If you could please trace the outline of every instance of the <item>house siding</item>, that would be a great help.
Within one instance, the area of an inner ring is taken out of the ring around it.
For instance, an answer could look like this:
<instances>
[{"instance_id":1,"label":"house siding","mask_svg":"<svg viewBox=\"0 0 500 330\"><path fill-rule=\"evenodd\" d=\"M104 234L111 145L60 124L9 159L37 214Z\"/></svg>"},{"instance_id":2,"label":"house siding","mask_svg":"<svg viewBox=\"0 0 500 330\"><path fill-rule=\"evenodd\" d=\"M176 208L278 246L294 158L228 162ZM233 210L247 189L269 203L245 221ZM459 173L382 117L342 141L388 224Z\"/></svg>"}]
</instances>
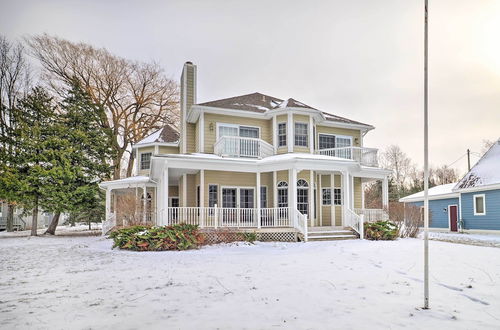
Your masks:
<instances>
[{"instance_id":1,"label":"house siding","mask_svg":"<svg viewBox=\"0 0 500 330\"><path fill-rule=\"evenodd\" d=\"M217 123L237 124L243 126L254 126L260 128L260 138L270 144L272 144L272 121L270 120L256 119L252 118L222 115L206 113L204 119L204 133L205 153L214 153L214 145L217 139ZM212 125L212 130L209 129Z\"/></svg>"},{"instance_id":2,"label":"house siding","mask_svg":"<svg viewBox=\"0 0 500 330\"><path fill-rule=\"evenodd\" d=\"M448 199L434 200L430 200L429 203L430 216L429 227L434 228L442 228L449 229L449 222L448 205L455 205L459 206L459 198L450 198ZM412 205L419 207L423 206L425 204L422 202L413 202L407 204Z\"/></svg>"},{"instance_id":3,"label":"house siding","mask_svg":"<svg viewBox=\"0 0 500 330\"><path fill-rule=\"evenodd\" d=\"M159 153L162 154L179 154L179 147L161 146L159 148Z\"/></svg>"},{"instance_id":4,"label":"house siding","mask_svg":"<svg viewBox=\"0 0 500 330\"><path fill-rule=\"evenodd\" d=\"M461 217L464 222L464 229L489 230L500 230L500 189L497 190L493 190L464 193L461 194ZM484 215L474 215L473 196L479 194L485 194L486 214Z\"/></svg>"}]
</instances>

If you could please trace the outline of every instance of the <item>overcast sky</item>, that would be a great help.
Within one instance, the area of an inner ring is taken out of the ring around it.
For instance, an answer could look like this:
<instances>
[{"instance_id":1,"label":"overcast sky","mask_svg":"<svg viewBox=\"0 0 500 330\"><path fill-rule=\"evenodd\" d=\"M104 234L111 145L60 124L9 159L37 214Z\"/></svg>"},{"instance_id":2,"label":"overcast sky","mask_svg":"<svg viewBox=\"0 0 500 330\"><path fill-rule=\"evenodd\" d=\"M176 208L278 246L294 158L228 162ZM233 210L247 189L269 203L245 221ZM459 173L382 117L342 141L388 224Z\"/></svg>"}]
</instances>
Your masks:
<instances>
[{"instance_id":1,"label":"overcast sky","mask_svg":"<svg viewBox=\"0 0 500 330\"><path fill-rule=\"evenodd\" d=\"M309 1L85 1L55 0L33 1L0 1L0 32L12 40L44 32L74 41L84 41L130 59L159 62L169 76L178 80L184 62L189 60L198 65L198 103L257 91L281 98L291 97L322 110L374 125L376 129L366 136L365 145L382 149L391 144L398 144L416 163L423 164L423 0ZM483 139L495 140L500 136L500 1L430 0L430 160L433 165L451 164L469 149L480 152ZM467 162L463 159L455 164L463 173Z\"/></svg>"}]
</instances>

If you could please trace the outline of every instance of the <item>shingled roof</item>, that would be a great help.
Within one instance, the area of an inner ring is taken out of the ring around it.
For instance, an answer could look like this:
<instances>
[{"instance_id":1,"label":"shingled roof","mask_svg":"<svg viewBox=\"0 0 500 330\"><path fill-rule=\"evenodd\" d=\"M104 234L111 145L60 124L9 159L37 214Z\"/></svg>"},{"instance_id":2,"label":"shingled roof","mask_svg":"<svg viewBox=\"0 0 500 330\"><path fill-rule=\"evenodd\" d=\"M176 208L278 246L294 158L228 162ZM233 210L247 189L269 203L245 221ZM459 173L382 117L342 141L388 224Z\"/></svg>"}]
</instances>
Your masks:
<instances>
[{"instance_id":1,"label":"shingled roof","mask_svg":"<svg viewBox=\"0 0 500 330\"><path fill-rule=\"evenodd\" d=\"M214 107L220 108L242 110L263 113L267 111L272 109L281 103L283 100L270 96L261 93L255 92L257 93L248 94L229 98L212 101L198 104L198 105Z\"/></svg>"},{"instance_id":2,"label":"shingled roof","mask_svg":"<svg viewBox=\"0 0 500 330\"><path fill-rule=\"evenodd\" d=\"M319 110L294 99L290 98L284 100L257 92L255 93L232 97L198 104L199 105L227 109L231 109L255 112L260 113L264 113L271 110L277 110L285 108L299 108L310 109L319 111ZM326 112L322 112L328 122L329 121L360 125L371 126L371 125L349 119L335 115Z\"/></svg>"},{"instance_id":3,"label":"shingled roof","mask_svg":"<svg viewBox=\"0 0 500 330\"><path fill-rule=\"evenodd\" d=\"M154 143L175 143L179 141L179 134L177 129L168 124L157 131L153 133L137 143L136 145L140 145Z\"/></svg>"}]
</instances>

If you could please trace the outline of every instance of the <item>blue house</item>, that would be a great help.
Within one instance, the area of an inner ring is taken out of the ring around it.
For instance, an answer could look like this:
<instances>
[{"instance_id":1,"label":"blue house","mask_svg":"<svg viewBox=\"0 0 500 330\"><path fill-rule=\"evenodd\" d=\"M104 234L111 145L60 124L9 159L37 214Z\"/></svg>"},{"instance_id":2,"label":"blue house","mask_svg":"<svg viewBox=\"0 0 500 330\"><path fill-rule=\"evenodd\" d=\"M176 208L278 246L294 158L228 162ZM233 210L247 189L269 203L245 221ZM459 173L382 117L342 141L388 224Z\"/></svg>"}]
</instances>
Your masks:
<instances>
[{"instance_id":1,"label":"blue house","mask_svg":"<svg viewBox=\"0 0 500 330\"><path fill-rule=\"evenodd\" d=\"M464 231L473 232L500 232L500 139L492 145L492 146L469 172L457 183L448 184L434 187L429 190L429 207L431 218L429 227L436 230L457 231L461 226ZM423 207L424 191L402 198L398 201L411 205Z\"/></svg>"}]
</instances>

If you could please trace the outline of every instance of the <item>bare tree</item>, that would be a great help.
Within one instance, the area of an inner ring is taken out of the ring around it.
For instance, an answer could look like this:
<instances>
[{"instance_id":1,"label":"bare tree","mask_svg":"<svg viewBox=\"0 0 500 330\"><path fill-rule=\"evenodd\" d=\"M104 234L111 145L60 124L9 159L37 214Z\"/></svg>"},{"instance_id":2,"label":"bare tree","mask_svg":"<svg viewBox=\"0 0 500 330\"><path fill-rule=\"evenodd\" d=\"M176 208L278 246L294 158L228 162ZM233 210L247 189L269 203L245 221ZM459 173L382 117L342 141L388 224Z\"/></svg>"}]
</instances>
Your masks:
<instances>
[{"instance_id":1,"label":"bare tree","mask_svg":"<svg viewBox=\"0 0 500 330\"><path fill-rule=\"evenodd\" d=\"M437 185L441 185L445 184L454 183L458 181L458 173L456 170L445 165L436 168L432 171L434 182Z\"/></svg>"},{"instance_id":2,"label":"bare tree","mask_svg":"<svg viewBox=\"0 0 500 330\"><path fill-rule=\"evenodd\" d=\"M77 43L44 34L28 38L27 42L35 58L39 60L43 68L43 76L52 88L58 93L69 87L76 79L91 97L95 103L102 106L106 111L106 117L101 119L102 128L109 128L113 137L113 148L117 152L112 162L114 169L114 179L120 178L122 170L126 170L127 176L131 175L133 164L132 144L138 142L153 131L160 128L166 124L176 125L179 119L179 88L176 82L166 77L162 69L155 63L143 63L127 60L112 54L105 49L99 49L84 43Z\"/></svg>"},{"instance_id":3,"label":"bare tree","mask_svg":"<svg viewBox=\"0 0 500 330\"><path fill-rule=\"evenodd\" d=\"M13 129L12 112L18 99L26 95L31 86L31 70L27 62L24 49L21 44L9 42L4 36L0 36L0 148L7 148L9 154L13 153L11 145L5 142L8 137L9 130ZM13 227L14 211L15 205L6 198L8 206L7 209L7 231L12 231ZM5 166L12 166L7 159L1 159L2 162L6 162Z\"/></svg>"},{"instance_id":4,"label":"bare tree","mask_svg":"<svg viewBox=\"0 0 500 330\"><path fill-rule=\"evenodd\" d=\"M481 155L483 155L492 147L495 142L495 141L490 140L486 139L485 138L482 142L482 146Z\"/></svg>"},{"instance_id":5,"label":"bare tree","mask_svg":"<svg viewBox=\"0 0 500 330\"><path fill-rule=\"evenodd\" d=\"M388 169L392 170L392 177L396 190L398 199L400 198L402 193L404 192L405 186L408 182L411 173L413 173L415 167L412 163L411 159L403 152L399 146L395 145L389 145L381 155L381 162L382 166Z\"/></svg>"}]
</instances>

